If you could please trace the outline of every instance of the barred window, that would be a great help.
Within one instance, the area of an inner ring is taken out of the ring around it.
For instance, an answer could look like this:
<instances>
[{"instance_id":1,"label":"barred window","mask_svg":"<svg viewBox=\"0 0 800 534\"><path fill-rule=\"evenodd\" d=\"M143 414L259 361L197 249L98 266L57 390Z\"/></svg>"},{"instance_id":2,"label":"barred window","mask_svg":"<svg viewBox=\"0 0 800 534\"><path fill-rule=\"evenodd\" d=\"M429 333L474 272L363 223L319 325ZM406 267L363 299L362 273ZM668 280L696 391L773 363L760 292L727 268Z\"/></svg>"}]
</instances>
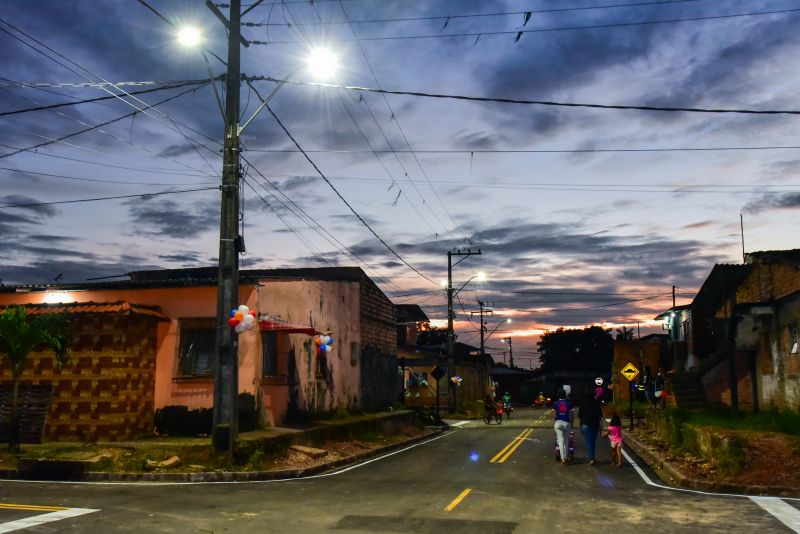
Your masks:
<instances>
[{"instance_id":1,"label":"barred window","mask_svg":"<svg viewBox=\"0 0 800 534\"><path fill-rule=\"evenodd\" d=\"M212 376L214 371L214 365L216 357L216 343L215 320L211 318L203 319L182 319L179 323L179 351L176 377L191 377Z\"/></svg>"}]
</instances>

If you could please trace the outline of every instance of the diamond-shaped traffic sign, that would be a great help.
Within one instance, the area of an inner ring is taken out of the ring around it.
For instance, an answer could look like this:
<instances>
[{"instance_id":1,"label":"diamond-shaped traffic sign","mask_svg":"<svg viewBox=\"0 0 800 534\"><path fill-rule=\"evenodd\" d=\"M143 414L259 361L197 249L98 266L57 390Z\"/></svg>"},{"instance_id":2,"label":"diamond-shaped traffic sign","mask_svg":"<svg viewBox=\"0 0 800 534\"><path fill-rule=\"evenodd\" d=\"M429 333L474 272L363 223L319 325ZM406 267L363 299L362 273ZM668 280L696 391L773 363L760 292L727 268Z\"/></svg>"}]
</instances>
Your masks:
<instances>
[{"instance_id":1,"label":"diamond-shaped traffic sign","mask_svg":"<svg viewBox=\"0 0 800 534\"><path fill-rule=\"evenodd\" d=\"M629 382L634 380L638 375L639 371L632 363L628 363L620 372Z\"/></svg>"}]
</instances>

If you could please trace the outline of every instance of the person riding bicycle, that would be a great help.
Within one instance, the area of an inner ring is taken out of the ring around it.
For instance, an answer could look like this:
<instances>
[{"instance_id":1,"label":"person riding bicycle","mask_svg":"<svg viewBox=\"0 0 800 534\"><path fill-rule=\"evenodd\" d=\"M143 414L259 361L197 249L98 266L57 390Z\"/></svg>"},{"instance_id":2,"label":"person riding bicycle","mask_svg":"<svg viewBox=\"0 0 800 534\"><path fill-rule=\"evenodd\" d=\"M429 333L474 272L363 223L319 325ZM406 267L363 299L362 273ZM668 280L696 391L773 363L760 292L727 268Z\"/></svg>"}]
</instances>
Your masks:
<instances>
[{"instance_id":1,"label":"person riding bicycle","mask_svg":"<svg viewBox=\"0 0 800 534\"><path fill-rule=\"evenodd\" d=\"M486 414L495 414L498 404L494 399L492 392L488 391L486 394L484 401Z\"/></svg>"}]
</instances>

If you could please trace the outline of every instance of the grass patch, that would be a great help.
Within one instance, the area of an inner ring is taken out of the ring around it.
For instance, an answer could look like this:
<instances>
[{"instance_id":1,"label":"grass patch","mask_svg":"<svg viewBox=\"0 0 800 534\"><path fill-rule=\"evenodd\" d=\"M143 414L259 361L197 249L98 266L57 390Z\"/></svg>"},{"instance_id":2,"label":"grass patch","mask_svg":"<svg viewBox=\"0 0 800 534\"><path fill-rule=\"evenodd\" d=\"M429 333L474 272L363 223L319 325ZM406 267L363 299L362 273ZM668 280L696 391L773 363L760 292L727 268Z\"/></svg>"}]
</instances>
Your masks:
<instances>
[{"instance_id":1,"label":"grass patch","mask_svg":"<svg viewBox=\"0 0 800 534\"><path fill-rule=\"evenodd\" d=\"M686 412L686 422L697 425L718 427L737 430L748 430L764 432L777 432L796 436L800 435L800 413L773 409L762 411L757 413L737 411L728 409L709 411Z\"/></svg>"}]
</instances>

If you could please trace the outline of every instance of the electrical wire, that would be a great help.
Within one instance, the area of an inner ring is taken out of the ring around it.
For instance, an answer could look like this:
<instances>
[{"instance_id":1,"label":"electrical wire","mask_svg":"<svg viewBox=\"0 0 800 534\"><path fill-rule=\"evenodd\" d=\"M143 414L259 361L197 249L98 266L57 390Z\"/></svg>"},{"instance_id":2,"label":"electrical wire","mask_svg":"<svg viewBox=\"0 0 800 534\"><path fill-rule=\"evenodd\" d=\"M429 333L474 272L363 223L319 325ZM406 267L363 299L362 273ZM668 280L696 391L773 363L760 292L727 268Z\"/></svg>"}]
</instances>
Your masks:
<instances>
[{"instance_id":1,"label":"electrical wire","mask_svg":"<svg viewBox=\"0 0 800 534\"><path fill-rule=\"evenodd\" d=\"M799 9L777 10L734 14L705 16L634 22L545 28L531 29L520 29L493 31L471 32L440 34L425 34L392 36L359 37L363 41L415 40L420 39L466 37L474 37L478 39L485 36L511 35L520 36L524 34L596 29L602 29L673 23L690 22L727 19L745 17L792 13L800 11ZM297 44L301 41L291 40L273 40L268 43L260 41L251 40L250 43L254 45L275 44ZM330 42L351 42L356 39L339 38L330 40Z\"/></svg>"},{"instance_id":2,"label":"electrical wire","mask_svg":"<svg viewBox=\"0 0 800 534\"><path fill-rule=\"evenodd\" d=\"M213 182L170 183L158 182L144 182L122 181L68 176L57 174L46 173L22 169L17 168L5 167L0 166L0 170L15 172L52 178L80 181L124 185L157 185L166 186L189 185L209 185Z\"/></svg>"},{"instance_id":3,"label":"electrical wire","mask_svg":"<svg viewBox=\"0 0 800 534\"><path fill-rule=\"evenodd\" d=\"M365 19L349 19L320 22L298 23L292 23L292 26L348 25L353 24L405 22L476 18L512 16L513 15L524 15L530 13L537 15L545 13L567 12L616 8L642 7L642 6L674 4L702 1L706 0L660 0L656 2L642 2L626 4L619 4L562 8L538 9L529 9L521 11L511 11L468 14L449 14L430 16L387 18ZM257 27L266 26L286 26L286 24L264 23L242 23L243 26ZM328 0L337 1L341 4L341 0ZM310 0L305 0L305 4Z\"/></svg>"},{"instance_id":4,"label":"electrical wire","mask_svg":"<svg viewBox=\"0 0 800 534\"><path fill-rule=\"evenodd\" d=\"M193 189L138 194L113 196L71 200L13 204L0 205L0 208L24 208L75 203L80 203L118 199L135 198L144 198L171 194L186 193L211 190L220 190L219 186L209 187Z\"/></svg>"},{"instance_id":5,"label":"electrical wire","mask_svg":"<svg viewBox=\"0 0 800 534\"><path fill-rule=\"evenodd\" d=\"M274 118L281 128L303 154L305 158L312 166L316 171L363 225L376 237L380 243L405 265L420 276L433 284L438 285L434 280L418 270L401 256L382 238L377 233L363 218L341 194L333 184L317 166L309 156L302 151L302 148L269 105L265 103L266 108Z\"/></svg>"},{"instance_id":6,"label":"electrical wire","mask_svg":"<svg viewBox=\"0 0 800 534\"><path fill-rule=\"evenodd\" d=\"M412 150L394 149L395 153L440 154L536 154L540 153L547 154L570 153L622 153L629 152L633 153L664 152L686 152L728 151L771 150L798 150L800 146L794 145L774 145L772 146L764 146L712 147L688 147L622 148L592 149L418 149ZM306 149L307 153L353 154L367 152L359 149ZM253 152L272 153L299 153L297 149L248 149ZM378 153L390 151L386 150L375 149Z\"/></svg>"},{"instance_id":7,"label":"electrical wire","mask_svg":"<svg viewBox=\"0 0 800 534\"><path fill-rule=\"evenodd\" d=\"M455 228L466 237L466 235L453 218L450 212L431 183L429 178L417 156L413 150L396 114L385 93L382 97L405 143L413 157L422 175L428 182L428 184L435 197ZM374 70L367 54L352 24L348 24L351 32L356 39L359 49L374 80L378 88L381 88L380 83ZM423 204L427 206L429 210L434 216L442 227L446 228L432 208L427 203L412 180L414 188L423 200ZM346 19L349 20L349 17L342 1L340 0L338 4ZM377 125L377 122L370 108L366 99L364 101ZM399 158L387 138L387 143L393 151L396 158L400 162ZM409 175L401 163L401 165L407 177Z\"/></svg>"},{"instance_id":8,"label":"electrical wire","mask_svg":"<svg viewBox=\"0 0 800 534\"><path fill-rule=\"evenodd\" d=\"M10 111L0 112L0 117L38 111L48 110L82 104L100 102L117 98L113 96L105 96L88 99L78 100L70 102L65 102L47 105L42 105L35 107ZM183 82L175 82L174 84L136 91L129 93L135 95L152 93L177 88L181 88L190 85L203 85L209 83L209 80L191 80ZM21 82L15 82L12 84L3 84L0 88L18 88L29 87L39 89L43 86L39 84L35 85L25 84ZM157 83L155 82L137 82L140 83Z\"/></svg>"},{"instance_id":9,"label":"electrical wire","mask_svg":"<svg viewBox=\"0 0 800 534\"><path fill-rule=\"evenodd\" d=\"M432 98L482 102L502 103L524 105L534 105L562 107L623 110L706 113L725 114L762 114L775 115L779 114L800 115L800 110L766 110L680 107L659 106L621 105L564 102L491 97L486 97L414 91L390 90L357 86L351 86L317 82L307 82L278 79L267 76L249 76L244 79L251 81L265 81L307 86L334 88L374 93Z\"/></svg>"}]
</instances>

